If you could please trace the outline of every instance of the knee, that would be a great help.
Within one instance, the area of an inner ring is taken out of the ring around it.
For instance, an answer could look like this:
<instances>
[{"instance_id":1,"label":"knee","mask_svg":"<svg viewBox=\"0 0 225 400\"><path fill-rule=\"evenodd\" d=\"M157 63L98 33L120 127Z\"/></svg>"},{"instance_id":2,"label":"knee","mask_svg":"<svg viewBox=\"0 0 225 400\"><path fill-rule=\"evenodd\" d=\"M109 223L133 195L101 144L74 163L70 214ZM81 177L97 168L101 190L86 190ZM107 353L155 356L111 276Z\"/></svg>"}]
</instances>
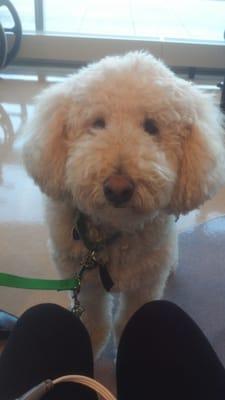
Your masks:
<instances>
[{"instance_id":1,"label":"knee","mask_svg":"<svg viewBox=\"0 0 225 400\"><path fill-rule=\"evenodd\" d=\"M17 328L24 328L31 331L38 331L40 335L42 331L46 333L49 330L59 334L67 329L85 329L81 321L77 318L68 310L56 304L47 303L45 304L39 304L32 307L25 311L19 319L17 323Z\"/></svg>"},{"instance_id":2,"label":"knee","mask_svg":"<svg viewBox=\"0 0 225 400\"><path fill-rule=\"evenodd\" d=\"M48 303L42 303L44 304L39 304L31 307L24 312L21 316L18 321L20 323L26 324L31 322L32 320L32 323L40 323L40 321L47 320L51 319L53 317L63 315L66 310L62 307L56 304Z\"/></svg>"},{"instance_id":3,"label":"knee","mask_svg":"<svg viewBox=\"0 0 225 400\"><path fill-rule=\"evenodd\" d=\"M175 304L168 301L162 300L157 300L144 304L130 319L124 331L132 329L137 331L139 335L149 335L151 336L158 332L159 330L163 332L173 330L179 321L183 321L189 317L186 314L180 307Z\"/></svg>"},{"instance_id":4,"label":"knee","mask_svg":"<svg viewBox=\"0 0 225 400\"><path fill-rule=\"evenodd\" d=\"M178 306L176 304L166 300L157 300L145 304L132 316L138 319L148 319L161 320L161 319L165 321L169 319L170 321L174 319L180 318L180 317L185 315L185 312Z\"/></svg>"}]
</instances>

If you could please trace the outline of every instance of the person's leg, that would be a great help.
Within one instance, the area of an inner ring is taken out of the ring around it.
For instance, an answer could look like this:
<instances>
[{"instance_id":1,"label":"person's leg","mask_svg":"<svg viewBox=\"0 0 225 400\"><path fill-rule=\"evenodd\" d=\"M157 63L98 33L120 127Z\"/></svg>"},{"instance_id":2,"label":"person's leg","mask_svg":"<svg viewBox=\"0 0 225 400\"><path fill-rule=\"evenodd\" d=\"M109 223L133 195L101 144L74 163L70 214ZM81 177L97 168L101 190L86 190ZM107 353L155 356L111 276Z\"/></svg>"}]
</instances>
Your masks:
<instances>
[{"instance_id":1,"label":"person's leg","mask_svg":"<svg viewBox=\"0 0 225 400\"><path fill-rule=\"evenodd\" d=\"M93 377L93 361L91 345L89 336L81 321L70 312L59 306L52 304L43 304L34 307L25 312L19 319L0 358L0 398L6 400L13 400L20 395L47 378L53 379L62 375L75 374L79 374ZM44 397L45 400L56 399L96 400L97 397L94 392L82 386L71 383L65 383L54 386L56 387Z\"/></svg>"},{"instance_id":2,"label":"person's leg","mask_svg":"<svg viewBox=\"0 0 225 400\"><path fill-rule=\"evenodd\" d=\"M156 301L147 304L134 314L125 328L120 341L117 360L117 376L118 400L146 399L169 400L198 400L205 399L216 400L225 399L225 371L216 354L199 328L186 313L174 304L164 301Z\"/></svg>"}]
</instances>

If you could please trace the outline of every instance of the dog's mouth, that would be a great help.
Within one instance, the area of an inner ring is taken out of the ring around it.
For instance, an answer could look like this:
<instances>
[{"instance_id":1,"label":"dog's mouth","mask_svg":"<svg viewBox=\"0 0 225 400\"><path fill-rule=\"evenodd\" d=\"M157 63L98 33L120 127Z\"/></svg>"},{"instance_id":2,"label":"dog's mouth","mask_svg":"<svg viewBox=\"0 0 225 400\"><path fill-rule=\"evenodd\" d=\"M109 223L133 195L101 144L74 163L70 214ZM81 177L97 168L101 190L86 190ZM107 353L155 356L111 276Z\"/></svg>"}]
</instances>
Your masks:
<instances>
[{"instance_id":1,"label":"dog's mouth","mask_svg":"<svg viewBox=\"0 0 225 400\"><path fill-rule=\"evenodd\" d=\"M144 211L135 207L126 205L114 206L110 206L106 205L100 208L96 208L94 212L90 213L90 217L94 224L101 226L104 230L109 231L114 231L127 232L131 233L143 228L146 223L155 218L156 214L158 214L157 210L147 213Z\"/></svg>"},{"instance_id":2,"label":"dog's mouth","mask_svg":"<svg viewBox=\"0 0 225 400\"><path fill-rule=\"evenodd\" d=\"M143 229L144 225L153 219L158 215L159 211L165 208L167 200L163 190L158 193L153 181L147 182L133 179L126 175L115 174L111 175L102 182L98 184L94 183L88 187L83 185L81 186L76 185L76 190L74 198L75 207L90 218L94 225L100 226L105 230L117 230L129 232L133 232L140 228Z\"/></svg>"},{"instance_id":3,"label":"dog's mouth","mask_svg":"<svg viewBox=\"0 0 225 400\"><path fill-rule=\"evenodd\" d=\"M113 204L112 202L111 206L114 208L119 209L123 209L128 208L128 205L126 203L118 204ZM129 208L131 208L130 206Z\"/></svg>"}]
</instances>

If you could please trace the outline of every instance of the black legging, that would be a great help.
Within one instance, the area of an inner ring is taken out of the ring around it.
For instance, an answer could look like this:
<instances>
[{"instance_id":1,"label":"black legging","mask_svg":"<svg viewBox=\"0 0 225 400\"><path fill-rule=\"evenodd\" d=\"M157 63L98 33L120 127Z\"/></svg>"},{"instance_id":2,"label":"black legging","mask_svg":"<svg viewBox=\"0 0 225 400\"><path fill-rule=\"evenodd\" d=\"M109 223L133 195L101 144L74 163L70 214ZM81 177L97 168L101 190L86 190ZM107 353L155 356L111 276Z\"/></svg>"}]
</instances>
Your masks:
<instances>
[{"instance_id":1,"label":"black legging","mask_svg":"<svg viewBox=\"0 0 225 400\"><path fill-rule=\"evenodd\" d=\"M173 304L165 301L155 301L147 304L137 311L127 324L119 344L117 360L117 396L119 400L147 399L151 400L196 400L225 400L225 372L223 367L209 343L198 327L180 308ZM73 314L57 305L49 304L43 304L32 308L25 312L18 322L8 341L7 345L0 358L0 400L13 400L43 380L69 374L81 374L93 377L93 363L91 346L89 336L84 326ZM72 383L64 383L57 386L42 399L85 400L97 400L97 395L88 389Z\"/></svg>"}]
</instances>

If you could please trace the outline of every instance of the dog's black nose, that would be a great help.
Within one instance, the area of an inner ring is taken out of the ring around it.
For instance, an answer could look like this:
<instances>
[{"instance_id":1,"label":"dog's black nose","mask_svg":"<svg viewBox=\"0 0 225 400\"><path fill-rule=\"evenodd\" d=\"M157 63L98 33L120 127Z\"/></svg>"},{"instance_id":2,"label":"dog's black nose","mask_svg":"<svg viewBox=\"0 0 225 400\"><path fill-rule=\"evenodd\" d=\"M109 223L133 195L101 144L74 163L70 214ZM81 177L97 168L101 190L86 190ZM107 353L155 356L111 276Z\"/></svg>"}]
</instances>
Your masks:
<instances>
[{"instance_id":1,"label":"dog's black nose","mask_svg":"<svg viewBox=\"0 0 225 400\"><path fill-rule=\"evenodd\" d=\"M115 174L106 179L103 186L104 193L106 198L109 202L113 203L113 205L118 206L129 201L131 198L133 194L134 190L134 185L130 178L127 177L122 175L116 174Z\"/></svg>"}]
</instances>

